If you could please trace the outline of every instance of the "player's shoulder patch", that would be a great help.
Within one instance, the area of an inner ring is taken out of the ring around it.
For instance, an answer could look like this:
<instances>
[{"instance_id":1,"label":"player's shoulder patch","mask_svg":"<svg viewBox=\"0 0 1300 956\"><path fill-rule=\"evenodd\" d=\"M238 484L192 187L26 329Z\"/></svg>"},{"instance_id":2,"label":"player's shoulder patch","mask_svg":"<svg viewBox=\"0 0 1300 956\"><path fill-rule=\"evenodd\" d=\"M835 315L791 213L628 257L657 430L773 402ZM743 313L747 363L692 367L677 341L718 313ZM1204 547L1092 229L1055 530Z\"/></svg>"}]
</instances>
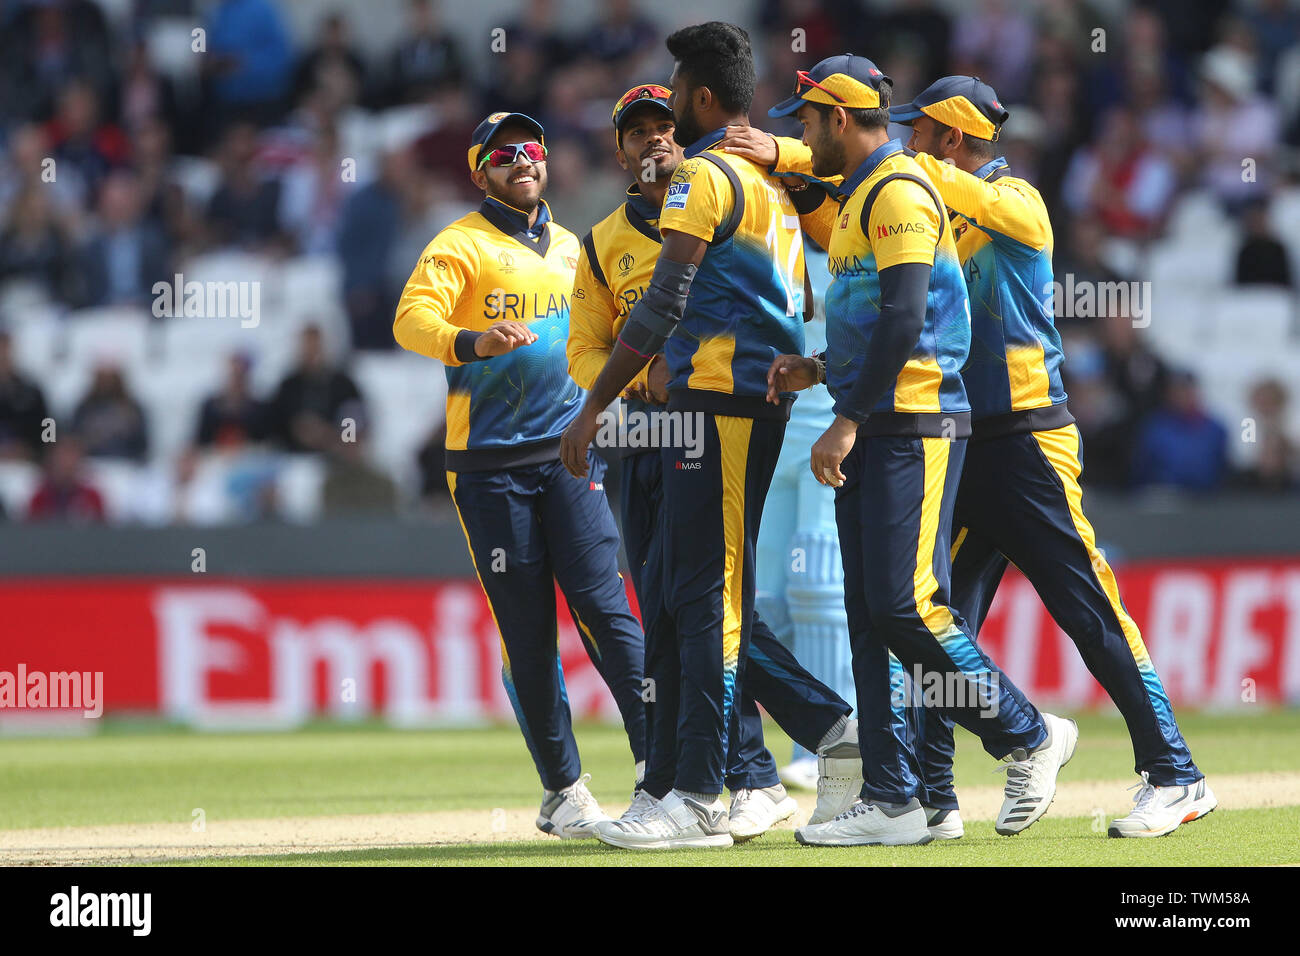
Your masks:
<instances>
[{"instance_id":1,"label":"player's shoulder patch","mask_svg":"<svg viewBox=\"0 0 1300 956\"><path fill-rule=\"evenodd\" d=\"M665 198L663 209L685 209L692 184L688 182L677 182L675 178L669 185Z\"/></svg>"},{"instance_id":2,"label":"player's shoulder patch","mask_svg":"<svg viewBox=\"0 0 1300 956\"><path fill-rule=\"evenodd\" d=\"M697 157L693 157L684 160L679 164L670 181L671 184L687 183L691 182L701 168L703 161Z\"/></svg>"}]
</instances>

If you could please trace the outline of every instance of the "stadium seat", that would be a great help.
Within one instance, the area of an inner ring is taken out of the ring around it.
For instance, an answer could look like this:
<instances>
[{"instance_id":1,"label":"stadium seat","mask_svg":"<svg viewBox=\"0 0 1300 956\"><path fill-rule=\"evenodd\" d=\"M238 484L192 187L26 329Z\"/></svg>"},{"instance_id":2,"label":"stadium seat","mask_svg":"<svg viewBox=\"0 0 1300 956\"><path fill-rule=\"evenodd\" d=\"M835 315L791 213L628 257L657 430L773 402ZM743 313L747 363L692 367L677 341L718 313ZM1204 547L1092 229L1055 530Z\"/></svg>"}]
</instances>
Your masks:
<instances>
[{"instance_id":1,"label":"stadium seat","mask_svg":"<svg viewBox=\"0 0 1300 956\"><path fill-rule=\"evenodd\" d=\"M446 382L441 364L408 352L387 353L359 353L353 362L351 370L365 401L368 412L370 459L396 480L404 491L413 493L418 487L417 453L445 415Z\"/></svg>"},{"instance_id":2,"label":"stadium seat","mask_svg":"<svg viewBox=\"0 0 1300 956\"><path fill-rule=\"evenodd\" d=\"M1193 241L1223 229L1225 224L1224 211L1221 203L1206 189L1197 189L1185 193L1177 202L1168 218L1167 233L1174 241Z\"/></svg>"},{"instance_id":3,"label":"stadium seat","mask_svg":"<svg viewBox=\"0 0 1300 956\"><path fill-rule=\"evenodd\" d=\"M1279 237L1288 247L1292 254L1294 264L1296 255L1300 255L1300 187L1292 187L1280 191L1275 195L1270 208L1270 220Z\"/></svg>"},{"instance_id":4,"label":"stadium seat","mask_svg":"<svg viewBox=\"0 0 1300 956\"><path fill-rule=\"evenodd\" d=\"M28 306L20 311L7 313L9 321L5 328L11 334L15 361L22 373L43 386L46 380L60 360L65 344L63 331L62 308L47 302L39 302Z\"/></svg>"},{"instance_id":5,"label":"stadium seat","mask_svg":"<svg viewBox=\"0 0 1300 956\"><path fill-rule=\"evenodd\" d=\"M20 520L26 515L28 505L41 480L40 468L33 463L20 461L0 461L0 501L9 520Z\"/></svg>"},{"instance_id":6,"label":"stadium seat","mask_svg":"<svg viewBox=\"0 0 1300 956\"><path fill-rule=\"evenodd\" d=\"M100 493L103 499L106 520L112 523L127 523L135 520L136 504L147 468L133 462L111 459L88 458L85 470L87 479Z\"/></svg>"},{"instance_id":7,"label":"stadium seat","mask_svg":"<svg viewBox=\"0 0 1300 956\"><path fill-rule=\"evenodd\" d=\"M326 475L326 466L322 460L312 455L286 455L281 457L276 478L276 490L278 510L281 517L292 522L308 523L320 518L322 507L323 486Z\"/></svg>"},{"instance_id":8,"label":"stadium seat","mask_svg":"<svg viewBox=\"0 0 1300 956\"><path fill-rule=\"evenodd\" d=\"M214 352L207 357L193 356L181 361L173 359L160 364L149 373L128 383L145 410L149 430L151 458L160 456L167 462L192 442L196 433L199 409L202 401L219 387L224 370L224 355Z\"/></svg>"},{"instance_id":9,"label":"stadium seat","mask_svg":"<svg viewBox=\"0 0 1300 956\"><path fill-rule=\"evenodd\" d=\"M147 309L134 307L109 307L73 311L65 317L63 334L66 343L65 358L70 364L93 367L105 361L129 369L145 367L160 350L152 317Z\"/></svg>"},{"instance_id":10,"label":"stadium seat","mask_svg":"<svg viewBox=\"0 0 1300 956\"><path fill-rule=\"evenodd\" d=\"M1239 238L1235 229L1227 229L1221 222L1217 231L1196 238L1163 240L1152 245L1149 252L1144 277L1157 285L1172 285L1184 288L1210 288L1224 285L1231 281Z\"/></svg>"},{"instance_id":11,"label":"stadium seat","mask_svg":"<svg viewBox=\"0 0 1300 956\"><path fill-rule=\"evenodd\" d=\"M1225 289L1215 296L1209 308L1211 323L1210 347L1213 351L1247 345L1254 351L1272 355L1285 348L1292 334L1296 305L1295 297L1283 290L1268 288L1238 288Z\"/></svg>"}]
</instances>

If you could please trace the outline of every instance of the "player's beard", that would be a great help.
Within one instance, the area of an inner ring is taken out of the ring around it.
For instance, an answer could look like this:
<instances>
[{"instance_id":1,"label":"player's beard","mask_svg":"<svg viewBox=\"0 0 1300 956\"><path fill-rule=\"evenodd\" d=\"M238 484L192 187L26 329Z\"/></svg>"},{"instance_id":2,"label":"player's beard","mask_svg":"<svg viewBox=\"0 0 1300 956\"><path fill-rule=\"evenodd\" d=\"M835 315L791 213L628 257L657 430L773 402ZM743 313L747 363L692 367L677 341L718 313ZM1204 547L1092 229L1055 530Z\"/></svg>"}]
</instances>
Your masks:
<instances>
[{"instance_id":1,"label":"player's beard","mask_svg":"<svg viewBox=\"0 0 1300 956\"><path fill-rule=\"evenodd\" d=\"M541 198L546 189L548 180L546 167L544 163L539 163L534 166L536 181L536 199L526 201L518 196L514 195L515 191L507 179L505 183L498 184L489 176L487 184L487 195L512 207L527 213L531 213L533 209L540 205ZM515 173L512 167L510 177L514 177Z\"/></svg>"},{"instance_id":2,"label":"player's beard","mask_svg":"<svg viewBox=\"0 0 1300 956\"><path fill-rule=\"evenodd\" d=\"M674 119L676 127L674 133L674 139L684 147L688 147L703 137L707 131L702 128L696 119L692 108L688 100L687 107L687 115L678 115L674 110Z\"/></svg>"},{"instance_id":3,"label":"player's beard","mask_svg":"<svg viewBox=\"0 0 1300 956\"><path fill-rule=\"evenodd\" d=\"M831 176L846 174L845 166L847 162L846 150L843 144L832 137L828 122L824 119L816 137L810 145L812 152L812 174L817 177L825 178Z\"/></svg>"}]
</instances>

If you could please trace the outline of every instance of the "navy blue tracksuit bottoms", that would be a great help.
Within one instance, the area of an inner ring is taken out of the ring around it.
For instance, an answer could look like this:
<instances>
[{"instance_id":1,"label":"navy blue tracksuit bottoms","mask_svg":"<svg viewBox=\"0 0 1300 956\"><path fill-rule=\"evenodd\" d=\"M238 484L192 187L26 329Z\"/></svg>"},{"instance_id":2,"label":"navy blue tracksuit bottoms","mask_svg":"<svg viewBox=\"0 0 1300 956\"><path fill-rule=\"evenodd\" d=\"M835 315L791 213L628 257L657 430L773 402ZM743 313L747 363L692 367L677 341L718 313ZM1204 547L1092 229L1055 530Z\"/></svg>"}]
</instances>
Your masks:
<instances>
[{"instance_id":1,"label":"navy blue tracksuit bottoms","mask_svg":"<svg viewBox=\"0 0 1300 956\"><path fill-rule=\"evenodd\" d=\"M558 581L587 653L611 691L622 716L635 762L645 758L645 709L641 698L644 657L643 634L629 606L618 562L618 532L603 488L604 462L589 452L589 477L575 479L557 460L493 471L448 472L448 481L480 580L501 635L504 684L544 787L555 792L579 779L581 768L558 652L555 589Z\"/></svg>"}]
</instances>

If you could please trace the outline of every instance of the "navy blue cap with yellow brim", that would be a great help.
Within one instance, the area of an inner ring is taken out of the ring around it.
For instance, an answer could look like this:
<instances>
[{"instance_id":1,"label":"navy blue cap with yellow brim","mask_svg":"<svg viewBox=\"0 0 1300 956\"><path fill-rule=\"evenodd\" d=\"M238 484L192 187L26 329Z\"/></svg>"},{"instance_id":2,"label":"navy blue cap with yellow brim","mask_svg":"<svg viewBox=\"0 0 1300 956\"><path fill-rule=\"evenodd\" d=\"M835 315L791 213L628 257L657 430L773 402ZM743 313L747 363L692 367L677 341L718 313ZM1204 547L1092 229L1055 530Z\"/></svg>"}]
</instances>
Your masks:
<instances>
[{"instance_id":1,"label":"navy blue cap with yellow brim","mask_svg":"<svg viewBox=\"0 0 1300 956\"><path fill-rule=\"evenodd\" d=\"M543 128L540 123L528 115L516 112L501 111L490 114L474 130L468 152L468 163L471 171L477 170L481 149L491 138L500 127L510 121L532 128L536 133L539 142L545 145Z\"/></svg>"},{"instance_id":2,"label":"navy blue cap with yellow brim","mask_svg":"<svg viewBox=\"0 0 1300 956\"><path fill-rule=\"evenodd\" d=\"M795 94L768 110L769 117L777 118L794 114L804 103L814 103L853 109L879 109L888 98L881 95L892 87L892 80L876 67L870 59L849 54L843 54L824 59L808 71L797 71Z\"/></svg>"},{"instance_id":3,"label":"navy blue cap with yellow brim","mask_svg":"<svg viewBox=\"0 0 1300 956\"><path fill-rule=\"evenodd\" d=\"M916 97L911 103L890 108L890 122L907 125L923 114L944 125L960 129L964 134L986 140L997 140L1002 126L1009 117L1009 112L1002 107L993 88L976 77L966 76L949 76L938 80Z\"/></svg>"}]
</instances>

